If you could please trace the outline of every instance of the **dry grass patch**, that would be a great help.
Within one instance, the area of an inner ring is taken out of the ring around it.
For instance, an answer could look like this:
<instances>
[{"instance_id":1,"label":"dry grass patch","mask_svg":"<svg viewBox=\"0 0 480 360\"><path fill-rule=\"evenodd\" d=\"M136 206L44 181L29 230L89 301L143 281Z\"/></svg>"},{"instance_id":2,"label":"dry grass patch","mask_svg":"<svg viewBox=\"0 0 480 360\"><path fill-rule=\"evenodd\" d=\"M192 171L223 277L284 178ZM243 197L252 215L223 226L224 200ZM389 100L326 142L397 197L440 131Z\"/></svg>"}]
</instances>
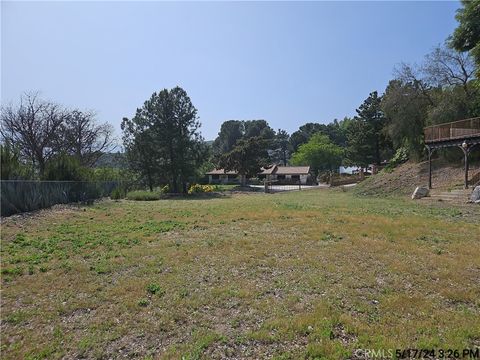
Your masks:
<instances>
[{"instance_id":1,"label":"dry grass patch","mask_svg":"<svg viewBox=\"0 0 480 360\"><path fill-rule=\"evenodd\" d=\"M480 345L480 256L477 250L480 242L480 208L436 206L399 199L356 198L349 193L326 190L312 190L272 195L258 194L206 199L181 200L101 202L91 207L68 211L49 211L39 217L5 219L2 225L2 356L7 359L30 358L105 358L125 356L133 358L269 358L286 359L309 358L349 358L356 348L440 347L461 349Z\"/></svg>"}]
</instances>

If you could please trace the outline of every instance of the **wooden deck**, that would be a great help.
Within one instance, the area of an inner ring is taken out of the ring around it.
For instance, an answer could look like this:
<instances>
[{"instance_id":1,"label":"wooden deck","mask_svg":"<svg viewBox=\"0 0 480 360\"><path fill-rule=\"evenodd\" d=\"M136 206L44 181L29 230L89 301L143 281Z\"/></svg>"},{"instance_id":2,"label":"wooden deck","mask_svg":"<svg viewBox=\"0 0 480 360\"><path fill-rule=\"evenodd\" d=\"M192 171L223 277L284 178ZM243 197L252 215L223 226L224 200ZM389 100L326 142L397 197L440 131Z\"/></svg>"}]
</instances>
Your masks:
<instances>
[{"instance_id":1,"label":"wooden deck","mask_svg":"<svg viewBox=\"0 0 480 360\"><path fill-rule=\"evenodd\" d=\"M433 152L438 149L450 147L458 147L464 152L464 163L465 175L464 186L467 190L469 186L468 174L469 168L469 155L472 150L480 145L480 117L477 117L453 122L440 124L424 128L424 133L425 145L428 151L429 169L429 174L428 187L432 189L432 176L431 161Z\"/></svg>"},{"instance_id":2,"label":"wooden deck","mask_svg":"<svg viewBox=\"0 0 480 360\"><path fill-rule=\"evenodd\" d=\"M451 140L466 139L480 137L480 117L477 117L458 121L431 126L424 128L425 144Z\"/></svg>"}]
</instances>

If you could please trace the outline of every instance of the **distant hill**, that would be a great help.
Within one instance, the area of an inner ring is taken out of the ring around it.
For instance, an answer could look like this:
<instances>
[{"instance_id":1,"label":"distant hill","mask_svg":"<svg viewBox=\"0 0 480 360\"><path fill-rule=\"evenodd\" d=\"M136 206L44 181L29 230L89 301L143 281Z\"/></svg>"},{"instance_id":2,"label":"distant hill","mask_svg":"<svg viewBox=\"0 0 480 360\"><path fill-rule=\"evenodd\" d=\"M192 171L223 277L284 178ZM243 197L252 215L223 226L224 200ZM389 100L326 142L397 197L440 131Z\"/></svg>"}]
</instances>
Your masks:
<instances>
[{"instance_id":1,"label":"distant hill","mask_svg":"<svg viewBox=\"0 0 480 360\"><path fill-rule=\"evenodd\" d=\"M109 167L114 168L118 168L122 169L126 168L126 161L125 154L120 152L116 152L118 153L104 153L97 161L94 166L96 168Z\"/></svg>"}]
</instances>

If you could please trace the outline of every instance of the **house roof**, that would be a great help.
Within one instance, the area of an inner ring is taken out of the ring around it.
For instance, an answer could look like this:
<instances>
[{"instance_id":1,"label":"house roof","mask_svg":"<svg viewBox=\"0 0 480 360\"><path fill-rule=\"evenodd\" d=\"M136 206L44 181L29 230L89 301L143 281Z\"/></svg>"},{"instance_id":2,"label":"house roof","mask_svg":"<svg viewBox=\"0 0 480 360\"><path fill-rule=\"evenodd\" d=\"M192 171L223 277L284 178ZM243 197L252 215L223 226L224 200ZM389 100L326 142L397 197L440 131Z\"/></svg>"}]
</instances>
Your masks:
<instances>
[{"instance_id":1,"label":"house roof","mask_svg":"<svg viewBox=\"0 0 480 360\"><path fill-rule=\"evenodd\" d=\"M262 169L262 172L259 173L259 175L274 175L272 174L281 175L302 175L307 174L311 171L309 166L276 166L276 165L266 169Z\"/></svg>"},{"instance_id":2,"label":"house roof","mask_svg":"<svg viewBox=\"0 0 480 360\"><path fill-rule=\"evenodd\" d=\"M206 173L206 175L238 175L238 172L236 171L226 171L223 169L214 169L209 172Z\"/></svg>"},{"instance_id":3,"label":"house roof","mask_svg":"<svg viewBox=\"0 0 480 360\"><path fill-rule=\"evenodd\" d=\"M310 166L290 166L284 167L278 166L275 172L275 174L279 175L293 175L308 174L310 171Z\"/></svg>"},{"instance_id":4,"label":"house roof","mask_svg":"<svg viewBox=\"0 0 480 360\"><path fill-rule=\"evenodd\" d=\"M263 168L262 166L261 171L259 174L263 175L267 175L272 174L275 169L276 169L276 165L274 165L272 166L267 168Z\"/></svg>"}]
</instances>

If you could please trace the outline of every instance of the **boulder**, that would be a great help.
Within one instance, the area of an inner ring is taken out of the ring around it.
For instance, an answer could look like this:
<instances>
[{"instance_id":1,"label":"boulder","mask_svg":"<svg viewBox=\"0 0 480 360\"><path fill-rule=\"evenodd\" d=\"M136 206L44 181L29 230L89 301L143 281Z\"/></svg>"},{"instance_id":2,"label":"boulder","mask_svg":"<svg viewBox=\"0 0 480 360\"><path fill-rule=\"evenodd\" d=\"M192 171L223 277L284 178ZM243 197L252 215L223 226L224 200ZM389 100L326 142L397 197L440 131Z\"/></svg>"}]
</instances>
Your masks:
<instances>
[{"instance_id":1,"label":"boulder","mask_svg":"<svg viewBox=\"0 0 480 360\"><path fill-rule=\"evenodd\" d=\"M470 197L470 201L474 203L480 203L480 185L475 187Z\"/></svg>"},{"instance_id":2,"label":"boulder","mask_svg":"<svg viewBox=\"0 0 480 360\"><path fill-rule=\"evenodd\" d=\"M429 189L426 187L417 187L412 195L412 199L419 199L424 197L429 196Z\"/></svg>"}]
</instances>

